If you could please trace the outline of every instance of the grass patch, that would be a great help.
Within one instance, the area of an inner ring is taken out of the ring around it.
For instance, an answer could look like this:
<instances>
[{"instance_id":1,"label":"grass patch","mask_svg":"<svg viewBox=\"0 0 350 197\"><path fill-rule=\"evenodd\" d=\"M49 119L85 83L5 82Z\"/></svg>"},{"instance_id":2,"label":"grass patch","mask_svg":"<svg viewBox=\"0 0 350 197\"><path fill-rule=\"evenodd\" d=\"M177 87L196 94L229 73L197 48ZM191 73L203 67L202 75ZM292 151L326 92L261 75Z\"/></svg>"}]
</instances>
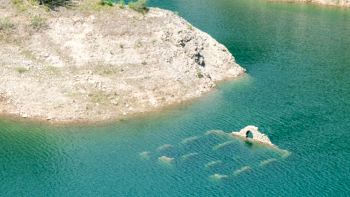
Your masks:
<instances>
[{"instance_id":1,"label":"grass patch","mask_svg":"<svg viewBox=\"0 0 350 197\"><path fill-rule=\"evenodd\" d=\"M110 64L106 64L100 63L102 64L97 65L95 68L94 72L100 75L109 75L114 74L118 71L117 70L116 66Z\"/></svg>"},{"instance_id":2,"label":"grass patch","mask_svg":"<svg viewBox=\"0 0 350 197\"><path fill-rule=\"evenodd\" d=\"M9 31L15 28L15 25L12 23L10 18L9 17L5 17L7 18L0 19L0 31Z\"/></svg>"},{"instance_id":3,"label":"grass patch","mask_svg":"<svg viewBox=\"0 0 350 197\"><path fill-rule=\"evenodd\" d=\"M125 7L125 2L122 0L118 2L119 7L122 9L126 8Z\"/></svg>"},{"instance_id":4,"label":"grass patch","mask_svg":"<svg viewBox=\"0 0 350 197\"><path fill-rule=\"evenodd\" d=\"M100 90L95 90L97 91L93 91L88 94L88 96L93 103L100 103L105 102L105 104L108 100L108 97L111 95L107 95L104 91Z\"/></svg>"},{"instance_id":5,"label":"grass patch","mask_svg":"<svg viewBox=\"0 0 350 197\"><path fill-rule=\"evenodd\" d=\"M27 10L27 8L21 8L19 11L19 13L26 12Z\"/></svg>"},{"instance_id":6,"label":"grass patch","mask_svg":"<svg viewBox=\"0 0 350 197\"><path fill-rule=\"evenodd\" d=\"M18 5L22 5L23 4L23 0L12 0L13 4Z\"/></svg>"},{"instance_id":7,"label":"grass patch","mask_svg":"<svg viewBox=\"0 0 350 197\"><path fill-rule=\"evenodd\" d=\"M31 6L38 6L40 4L35 0L31 0L30 3Z\"/></svg>"},{"instance_id":8,"label":"grass patch","mask_svg":"<svg viewBox=\"0 0 350 197\"><path fill-rule=\"evenodd\" d=\"M46 27L46 20L48 20L44 17L42 17L39 15L35 16L31 19L30 27L31 26L34 30L38 30L37 31L45 27Z\"/></svg>"},{"instance_id":9,"label":"grass patch","mask_svg":"<svg viewBox=\"0 0 350 197\"><path fill-rule=\"evenodd\" d=\"M27 70L23 67L19 67L16 69L20 74L21 72L21 74L25 72Z\"/></svg>"}]
</instances>

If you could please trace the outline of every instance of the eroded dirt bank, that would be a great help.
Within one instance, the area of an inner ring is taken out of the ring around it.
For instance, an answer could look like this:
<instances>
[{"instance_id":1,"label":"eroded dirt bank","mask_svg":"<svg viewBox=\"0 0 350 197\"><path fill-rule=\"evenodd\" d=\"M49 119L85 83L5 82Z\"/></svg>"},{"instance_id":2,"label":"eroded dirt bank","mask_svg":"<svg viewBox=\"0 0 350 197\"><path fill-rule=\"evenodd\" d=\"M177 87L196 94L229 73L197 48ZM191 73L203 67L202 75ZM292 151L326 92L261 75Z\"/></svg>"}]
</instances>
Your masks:
<instances>
[{"instance_id":1,"label":"eroded dirt bank","mask_svg":"<svg viewBox=\"0 0 350 197\"><path fill-rule=\"evenodd\" d=\"M47 11L45 7L31 4L25 1L20 5L8 1L8 6L0 7L0 66L0 115L10 115L24 118L64 123L85 121L92 122L115 119L129 115L153 111L166 106L172 105L201 96L215 87L215 82L236 77L246 71L236 63L234 58L226 48L207 34L199 30L177 15L172 12L156 8L150 8L149 12L144 15L128 8L121 9L116 4L112 7L96 5L96 1L89 1L77 2L69 9L62 7L57 11Z\"/></svg>"}]
</instances>

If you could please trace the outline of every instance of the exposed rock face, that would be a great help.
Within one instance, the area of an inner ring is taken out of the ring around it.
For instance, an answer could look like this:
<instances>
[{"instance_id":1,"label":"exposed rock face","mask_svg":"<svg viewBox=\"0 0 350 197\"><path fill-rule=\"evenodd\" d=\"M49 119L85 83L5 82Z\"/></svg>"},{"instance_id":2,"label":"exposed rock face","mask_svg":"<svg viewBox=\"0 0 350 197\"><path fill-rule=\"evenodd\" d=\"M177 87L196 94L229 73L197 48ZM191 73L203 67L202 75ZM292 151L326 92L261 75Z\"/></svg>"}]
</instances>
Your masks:
<instances>
[{"instance_id":1,"label":"exposed rock face","mask_svg":"<svg viewBox=\"0 0 350 197\"><path fill-rule=\"evenodd\" d=\"M73 10L67 10L63 8L58 12L45 12L41 6L33 8L29 5L26 12L16 13L15 8L0 12L0 18L7 16L15 26L14 30L0 31L0 114L10 114L20 116L21 112L25 113L27 117L56 122L97 121L112 119L117 119L121 116L157 110L161 107L172 105L201 96L215 87L215 82L239 76L246 71L237 64L228 49L205 33L192 26L186 21L172 12L152 7L145 16L129 8L121 9L117 7L101 7L101 11L97 12L91 9L97 4L94 0L78 6ZM47 19L43 28L37 30L28 25L34 16L39 15Z\"/></svg>"},{"instance_id":2,"label":"exposed rock face","mask_svg":"<svg viewBox=\"0 0 350 197\"><path fill-rule=\"evenodd\" d=\"M235 135L241 137L247 138L249 133L250 132L251 132L253 136L253 140L270 145L275 145L271 143L271 142L267 135L263 134L258 131L258 127L252 126L248 126L238 132L232 132L232 135Z\"/></svg>"}]
</instances>

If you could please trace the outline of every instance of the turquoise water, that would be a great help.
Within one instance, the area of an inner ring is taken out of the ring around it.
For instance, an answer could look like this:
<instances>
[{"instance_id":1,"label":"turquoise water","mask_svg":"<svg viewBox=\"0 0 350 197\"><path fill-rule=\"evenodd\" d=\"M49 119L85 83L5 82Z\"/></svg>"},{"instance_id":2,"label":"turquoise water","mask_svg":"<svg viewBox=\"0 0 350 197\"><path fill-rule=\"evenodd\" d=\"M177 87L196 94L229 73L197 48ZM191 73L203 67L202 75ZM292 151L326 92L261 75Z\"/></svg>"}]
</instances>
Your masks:
<instances>
[{"instance_id":1,"label":"turquoise water","mask_svg":"<svg viewBox=\"0 0 350 197\"><path fill-rule=\"evenodd\" d=\"M152 0L151 6L177 11L183 17L195 26L208 33L229 48L239 64L247 69L247 74L235 80L218 84L218 88L202 98L175 108L165 110L154 115L128 119L124 121L93 126L56 127L6 119L0 119L0 196L276 196L348 196L350 192L350 98L350 9L324 7L308 4L272 3L254 0L216 0L166 1ZM239 130L248 125L258 126L280 149L290 151L290 156L282 151L228 136L219 132L206 133L211 130L222 130L227 133ZM175 159L172 164L157 159L164 155ZM215 174L223 175L220 180Z\"/></svg>"}]
</instances>

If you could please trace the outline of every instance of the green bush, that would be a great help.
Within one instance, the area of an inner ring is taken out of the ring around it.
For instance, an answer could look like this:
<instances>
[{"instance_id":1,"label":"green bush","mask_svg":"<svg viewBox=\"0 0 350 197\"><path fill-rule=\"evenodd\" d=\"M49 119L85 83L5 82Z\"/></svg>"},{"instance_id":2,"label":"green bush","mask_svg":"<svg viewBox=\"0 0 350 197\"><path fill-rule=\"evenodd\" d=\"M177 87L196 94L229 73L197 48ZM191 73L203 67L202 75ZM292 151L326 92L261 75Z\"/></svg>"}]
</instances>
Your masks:
<instances>
[{"instance_id":1,"label":"green bush","mask_svg":"<svg viewBox=\"0 0 350 197\"><path fill-rule=\"evenodd\" d=\"M109 0L107 4L109 6L113 6L113 2L112 4L111 0Z\"/></svg>"},{"instance_id":2,"label":"green bush","mask_svg":"<svg viewBox=\"0 0 350 197\"><path fill-rule=\"evenodd\" d=\"M179 15L179 12L175 11L173 12L177 15Z\"/></svg>"},{"instance_id":3,"label":"green bush","mask_svg":"<svg viewBox=\"0 0 350 197\"><path fill-rule=\"evenodd\" d=\"M106 3L104 0L100 0L100 1L96 3L99 5L104 6Z\"/></svg>"},{"instance_id":4,"label":"green bush","mask_svg":"<svg viewBox=\"0 0 350 197\"><path fill-rule=\"evenodd\" d=\"M125 2L122 0L118 2L119 6L121 9L125 8Z\"/></svg>"},{"instance_id":5,"label":"green bush","mask_svg":"<svg viewBox=\"0 0 350 197\"><path fill-rule=\"evenodd\" d=\"M136 2L130 1L128 5L128 6L134 10L142 13L146 13L148 10L147 5L148 1L146 0L139 0Z\"/></svg>"},{"instance_id":6,"label":"green bush","mask_svg":"<svg viewBox=\"0 0 350 197\"><path fill-rule=\"evenodd\" d=\"M22 67L18 67L17 70L19 73L22 73L26 71L26 69Z\"/></svg>"},{"instance_id":7,"label":"green bush","mask_svg":"<svg viewBox=\"0 0 350 197\"><path fill-rule=\"evenodd\" d=\"M199 78L203 77L203 75L201 71L199 71L198 73L197 71L197 75Z\"/></svg>"}]
</instances>

